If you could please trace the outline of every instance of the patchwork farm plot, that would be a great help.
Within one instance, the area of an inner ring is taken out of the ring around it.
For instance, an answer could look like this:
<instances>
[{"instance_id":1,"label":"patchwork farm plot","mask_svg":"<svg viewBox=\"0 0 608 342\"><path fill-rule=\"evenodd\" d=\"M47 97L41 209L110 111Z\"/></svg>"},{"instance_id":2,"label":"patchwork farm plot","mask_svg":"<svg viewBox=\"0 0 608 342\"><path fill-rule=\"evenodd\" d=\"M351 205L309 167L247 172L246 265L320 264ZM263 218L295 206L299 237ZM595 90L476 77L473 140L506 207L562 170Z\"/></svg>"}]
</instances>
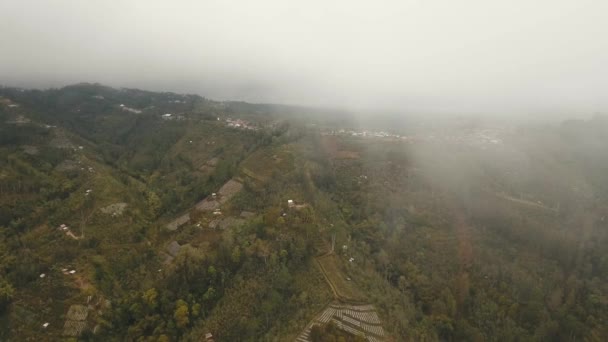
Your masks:
<instances>
[{"instance_id":1,"label":"patchwork farm plot","mask_svg":"<svg viewBox=\"0 0 608 342\"><path fill-rule=\"evenodd\" d=\"M323 311L312 320L296 339L296 342L311 342L310 336L312 328L316 325L326 324L332 321L339 328L354 335L363 337L369 341L383 341L385 338L385 333L380 320L373 305L355 305L333 302Z\"/></svg>"}]
</instances>

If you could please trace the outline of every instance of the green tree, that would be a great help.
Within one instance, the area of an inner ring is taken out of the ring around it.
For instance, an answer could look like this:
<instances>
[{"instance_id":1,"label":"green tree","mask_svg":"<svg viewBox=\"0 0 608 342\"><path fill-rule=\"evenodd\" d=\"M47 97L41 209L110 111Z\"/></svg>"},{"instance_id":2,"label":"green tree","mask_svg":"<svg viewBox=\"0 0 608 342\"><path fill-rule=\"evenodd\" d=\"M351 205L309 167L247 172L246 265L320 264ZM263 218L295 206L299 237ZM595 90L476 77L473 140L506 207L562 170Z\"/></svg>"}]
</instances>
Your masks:
<instances>
[{"instance_id":1,"label":"green tree","mask_svg":"<svg viewBox=\"0 0 608 342\"><path fill-rule=\"evenodd\" d=\"M161 206L162 208L162 203L160 199L156 193L150 190L146 191L146 203L150 212L151 216L156 217L159 213Z\"/></svg>"},{"instance_id":2,"label":"green tree","mask_svg":"<svg viewBox=\"0 0 608 342\"><path fill-rule=\"evenodd\" d=\"M173 316L177 327L181 329L186 328L189 324L189 311L188 304L184 301L180 299L176 303L176 308Z\"/></svg>"},{"instance_id":3,"label":"green tree","mask_svg":"<svg viewBox=\"0 0 608 342\"><path fill-rule=\"evenodd\" d=\"M152 288L148 290L143 293L142 298L147 306L148 307L153 310L156 309L156 308L158 304L157 300L158 294L155 288Z\"/></svg>"},{"instance_id":4,"label":"green tree","mask_svg":"<svg viewBox=\"0 0 608 342\"><path fill-rule=\"evenodd\" d=\"M209 287L203 296L203 300L208 301L210 301L214 299L215 298L215 294L216 292L214 288L213 287Z\"/></svg>"},{"instance_id":5,"label":"green tree","mask_svg":"<svg viewBox=\"0 0 608 342\"><path fill-rule=\"evenodd\" d=\"M4 309L12 299L14 295L15 291L13 287L6 279L2 278L0 278L0 311L3 311Z\"/></svg>"},{"instance_id":6,"label":"green tree","mask_svg":"<svg viewBox=\"0 0 608 342\"><path fill-rule=\"evenodd\" d=\"M232 251L231 255L231 259L233 263L238 264L240 261L241 256L241 252L239 246L235 246Z\"/></svg>"},{"instance_id":7,"label":"green tree","mask_svg":"<svg viewBox=\"0 0 608 342\"><path fill-rule=\"evenodd\" d=\"M200 315L201 309L201 305L199 303L195 303L192 307L192 313L191 311L192 316L196 318L197 317Z\"/></svg>"}]
</instances>

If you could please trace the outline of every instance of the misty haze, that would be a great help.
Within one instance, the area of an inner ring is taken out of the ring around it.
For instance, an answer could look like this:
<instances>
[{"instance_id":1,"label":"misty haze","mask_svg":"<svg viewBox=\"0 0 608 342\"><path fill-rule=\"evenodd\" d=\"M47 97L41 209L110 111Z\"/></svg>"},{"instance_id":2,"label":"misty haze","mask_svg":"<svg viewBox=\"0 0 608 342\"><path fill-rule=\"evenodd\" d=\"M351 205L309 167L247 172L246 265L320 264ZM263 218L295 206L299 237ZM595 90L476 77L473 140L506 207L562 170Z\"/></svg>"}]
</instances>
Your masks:
<instances>
[{"instance_id":1,"label":"misty haze","mask_svg":"<svg viewBox=\"0 0 608 342\"><path fill-rule=\"evenodd\" d=\"M0 2L0 219L0 341L372 341L607 341L608 337L608 42L608 3L594 0L483 1L479 0L329 1L127 1L5 0Z\"/></svg>"}]
</instances>

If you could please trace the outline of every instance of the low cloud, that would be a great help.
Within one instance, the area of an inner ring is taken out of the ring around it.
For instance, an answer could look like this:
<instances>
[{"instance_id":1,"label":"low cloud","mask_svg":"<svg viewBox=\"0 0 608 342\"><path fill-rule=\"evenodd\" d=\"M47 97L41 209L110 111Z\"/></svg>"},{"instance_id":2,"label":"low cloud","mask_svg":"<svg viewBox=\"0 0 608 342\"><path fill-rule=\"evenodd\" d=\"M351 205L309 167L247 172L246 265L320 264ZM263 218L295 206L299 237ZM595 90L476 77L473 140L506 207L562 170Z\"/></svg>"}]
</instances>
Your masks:
<instances>
[{"instance_id":1,"label":"low cloud","mask_svg":"<svg viewBox=\"0 0 608 342\"><path fill-rule=\"evenodd\" d=\"M607 110L608 70L605 65L608 55L607 25L608 2L588 0L574 1L555 0L492 2L477 0L449 1L383 1L379 2L325 1L175 1L137 0L96 2L7 0L0 3L3 19L0 23L0 83L28 87L50 87L85 81L118 86L196 93L212 98L336 107L364 110L376 109L406 112L459 114L466 113L502 114L553 113L585 114Z\"/></svg>"}]
</instances>

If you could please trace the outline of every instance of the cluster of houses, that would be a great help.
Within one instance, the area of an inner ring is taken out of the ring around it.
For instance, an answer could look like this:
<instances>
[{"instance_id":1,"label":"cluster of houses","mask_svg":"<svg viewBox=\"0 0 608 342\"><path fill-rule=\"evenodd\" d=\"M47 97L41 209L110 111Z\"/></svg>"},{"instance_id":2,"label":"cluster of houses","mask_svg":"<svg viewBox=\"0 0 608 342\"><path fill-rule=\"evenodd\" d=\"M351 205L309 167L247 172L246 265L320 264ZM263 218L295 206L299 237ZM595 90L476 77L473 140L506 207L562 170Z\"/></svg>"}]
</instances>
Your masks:
<instances>
[{"instance_id":1,"label":"cluster of houses","mask_svg":"<svg viewBox=\"0 0 608 342\"><path fill-rule=\"evenodd\" d=\"M259 129L251 124L251 123L241 119L237 119L235 120L227 117L226 122L227 127L243 129L250 130L256 130Z\"/></svg>"},{"instance_id":2,"label":"cluster of houses","mask_svg":"<svg viewBox=\"0 0 608 342\"><path fill-rule=\"evenodd\" d=\"M407 139L407 136L401 136L397 134L390 133L383 131L367 131L369 130L358 131L341 129L339 130L334 130L322 132L322 135L346 136L364 137L375 138L384 138Z\"/></svg>"},{"instance_id":3,"label":"cluster of houses","mask_svg":"<svg viewBox=\"0 0 608 342\"><path fill-rule=\"evenodd\" d=\"M7 107L12 108L16 108L20 107L20 105L13 102L10 99L0 96L0 104L6 105Z\"/></svg>"},{"instance_id":4,"label":"cluster of houses","mask_svg":"<svg viewBox=\"0 0 608 342\"><path fill-rule=\"evenodd\" d=\"M500 137L503 132L499 129L487 128L470 131L460 132L452 132L444 134L437 132L438 133L419 134L411 136L395 134L383 131L371 131L367 130L359 131L342 129L338 130L323 131L321 134L327 136L348 136L366 138L380 138L404 141L409 142L434 142L456 144L460 144L472 146L497 145L504 143Z\"/></svg>"},{"instance_id":5,"label":"cluster of houses","mask_svg":"<svg viewBox=\"0 0 608 342\"><path fill-rule=\"evenodd\" d=\"M142 110L137 109L125 106L124 104L120 104L121 109L124 111L130 112L135 114L139 114L142 113Z\"/></svg>"},{"instance_id":6,"label":"cluster of houses","mask_svg":"<svg viewBox=\"0 0 608 342\"><path fill-rule=\"evenodd\" d=\"M63 274L66 275L72 275L76 273L76 270L75 269L69 270L67 268L63 268L62 271Z\"/></svg>"},{"instance_id":7,"label":"cluster of houses","mask_svg":"<svg viewBox=\"0 0 608 342\"><path fill-rule=\"evenodd\" d=\"M170 120L183 120L186 118L182 115L177 115L170 113L166 113L161 115L161 119L169 121Z\"/></svg>"},{"instance_id":8,"label":"cluster of houses","mask_svg":"<svg viewBox=\"0 0 608 342\"><path fill-rule=\"evenodd\" d=\"M500 130L486 129L467 132L459 132L447 134L431 134L416 138L416 140L421 141L452 144L472 146L482 147L494 145L502 145L503 143Z\"/></svg>"},{"instance_id":9,"label":"cluster of houses","mask_svg":"<svg viewBox=\"0 0 608 342\"><path fill-rule=\"evenodd\" d=\"M76 274L78 272L74 269L62 268L61 271L63 275L67 275L67 276ZM51 324L48 322L46 322L42 324L42 328L46 329ZM45 273L41 273L38 277L42 279L46 277L46 275ZM63 225L61 227L63 231L63 229L69 229L67 226Z\"/></svg>"},{"instance_id":10,"label":"cluster of houses","mask_svg":"<svg viewBox=\"0 0 608 342\"><path fill-rule=\"evenodd\" d=\"M72 275L76 274L76 270L74 269L62 268L61 272L65 275ZM42 279L46 277L46 275L45 273L41 273L38 277Z\"/></svg>"},{"instance_id":11,"label":"cluster of houses","mask_svg":"<svg viewBox=\"0 0 608 342\"><path fill-rule=\"evenodd\" d=\"M77 237L66 224L61 224L58 229L63 232L68 236L76 240L78 240L82 238L83 237Z\"/></svg>"},{"instance_id":12,"label":"cluster of houses","mask_svg":"<svg viewBox=\"0 0 608 342\"><path fill-rule=\"evenodd\" d=\"M307 207L307 205L306 203L298 204L292 200L290 198L287 202L288 208L292 208L298 210L302 209L306 207Z\"/></svg>"}]
</instances>

